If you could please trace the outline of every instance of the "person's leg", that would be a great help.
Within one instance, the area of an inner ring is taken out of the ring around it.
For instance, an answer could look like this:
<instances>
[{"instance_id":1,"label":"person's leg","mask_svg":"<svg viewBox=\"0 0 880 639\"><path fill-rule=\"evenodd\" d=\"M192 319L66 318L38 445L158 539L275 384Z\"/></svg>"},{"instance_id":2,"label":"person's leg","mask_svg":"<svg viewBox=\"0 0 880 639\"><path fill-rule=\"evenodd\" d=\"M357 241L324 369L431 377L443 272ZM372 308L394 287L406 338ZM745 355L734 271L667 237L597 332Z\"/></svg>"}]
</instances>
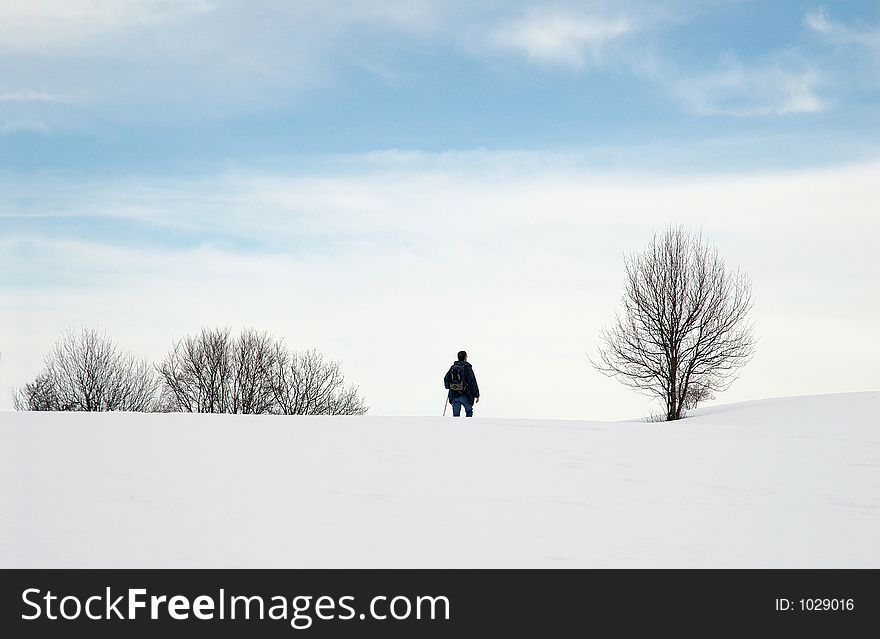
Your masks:
<instances>
[{"instance_id":1,"label":"person's leg","mask_svg":"<svg viewBox=\"0 0 880 639\"><path fill-rule=\"evenodd\" d=\"M468 398L462 398L462 403L465 408L467 418L473 416L473 405Z\"/></svg>"},{"instance_id":2,"label":"person's leg","mask_svg":"<svg viewBox=\"0 0 880 639\"><path fill-rule=\"evenodd\" d=\"M456 398L451 400L451 404L454 417L459 417L462 405L462 398Z\"/></svg>"}]
</instances>

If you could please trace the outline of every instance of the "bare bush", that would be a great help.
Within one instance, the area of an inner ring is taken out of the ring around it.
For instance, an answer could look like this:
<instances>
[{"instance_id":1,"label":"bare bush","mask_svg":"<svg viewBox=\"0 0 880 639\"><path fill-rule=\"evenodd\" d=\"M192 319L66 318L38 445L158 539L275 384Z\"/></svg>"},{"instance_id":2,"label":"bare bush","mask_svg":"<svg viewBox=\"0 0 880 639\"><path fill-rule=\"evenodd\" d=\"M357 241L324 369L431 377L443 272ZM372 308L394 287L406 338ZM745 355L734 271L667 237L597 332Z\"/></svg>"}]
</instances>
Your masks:
<instances>
[{"instance_id":1,"label":"bare bush","mask_svg":"<svg viewBox=\"0 0 880 639\"><path fill-rule=\"evenodd\" d=\"M622 313L618 313L612 326L603 330L599 337L603 343L595 367L604 374L616 377L624 384L664 401L666 420L680 419L686 410L724 390L735 380L736 372L752 357L755 341L749 314L752 307L750 282L746 274L739 271L729 271L715 249L709 247L700 234L693 234L680 227L670 227L662 233L656 234L643 253L629 255L625 260L626 281Z\"/></svg>"},{"instance_id":2,"label":"bare bush","mask_svg":"<svg viewBox=\"0 0 880 639\"><path fill-rule=\"evenodd\" d=\"M276 353L276 368L274 376L276 411L282 414L317 415L361 415L366 413L368 409L355 386L346 386L344 378L340 371L340 363L333 361L325 362L322 355L314 350L300 352L287 350L279 344Z\"/></svg>"},{"instance_id":3,"label":"bare bush","mask_svg":"<svg viewBox=\"0 0 880 639\"><path fill-rule=\"evenodd\" d=\"M170 411L213 413L338 415L345 414L363 414L367 410L355 387L345 387L338 362L325 362L317 351L298 352L289 350L282 342L268 334L245 328L238 338L233 338L229 329L203 329L199 334L188 336L176 344L159 368L163 381L163 408Z\"/></svg>"},{"instance_id":4,"label":"bare bush","mask_svg":"<svg viewBox=\"0 0 880 639\"><path fill-rule=\"evenodd\" d=\"M52 350L44 359L44 369L35 380L14 392L13 402L16 410L51 411L137 411L144 412L156 410L159 383L151 366L144 360L138 360L131 355L121 351L113 341L96 330L83 328L79 330L70 329L57 341Z\"/></svg>"},{"instance_id":5,"label":"bare bush","mask_svg":"<svg viewBox=\"0 0 880 639\"><path fill-rule=\"evenodd\" d=\"M232 338L230 329L202 329L198 334L189 336L178 342L158 368L163 380L163 405L166 410L184 412L260 414L270 412L273 403L272 374L274 359L273 339L270 335L250 329L243 330L238 338Z\"/></svg>"},{"instance_id":6,"label":"bare bush","mask_svg":"<svg viewBox=\"0 0 880 639\"><path fill-rule=\"evenodd\" d=\"M68 410L62 404L55 391L55 385L46 372L39 374L33 382L28 383L22 388L13 392L13 405L16 410L43 411L51 411Z\"/></svg>"},{"instance_id":7,"label":"bare bush","mask_svg":"<svg viewBox=\"0 0 880 639\"><path fill-rule=\"evenodd\" d=\"M687 388L683 404L685 411L693 410L701 403L715 399L715 396L711 389L701 385L697 382L692 381Z\"/></svg>"}]
</instances>

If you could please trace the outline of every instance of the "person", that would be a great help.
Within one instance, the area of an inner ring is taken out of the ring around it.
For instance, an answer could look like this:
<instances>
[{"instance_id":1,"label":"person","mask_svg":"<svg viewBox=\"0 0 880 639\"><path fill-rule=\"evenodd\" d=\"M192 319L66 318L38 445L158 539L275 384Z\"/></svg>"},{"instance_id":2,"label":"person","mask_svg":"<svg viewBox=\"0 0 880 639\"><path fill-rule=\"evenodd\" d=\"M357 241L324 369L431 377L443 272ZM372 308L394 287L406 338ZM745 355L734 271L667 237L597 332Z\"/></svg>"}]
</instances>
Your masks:
<instances>
[{"instance_id":1,"label":"person","mask_svg":"<svg viewBox=\"0 0 880 639\"><path fill-rule=\"evenodd\" d=\"M454 417L459 417L463 406L467 417L473 417L473 405L479 401L480 393L472 366L467 361L467 353L463 350L457 353L457 358L444 377L444 385L448 392L448 399L452 407Z\"/></svg>"}]
</instances>

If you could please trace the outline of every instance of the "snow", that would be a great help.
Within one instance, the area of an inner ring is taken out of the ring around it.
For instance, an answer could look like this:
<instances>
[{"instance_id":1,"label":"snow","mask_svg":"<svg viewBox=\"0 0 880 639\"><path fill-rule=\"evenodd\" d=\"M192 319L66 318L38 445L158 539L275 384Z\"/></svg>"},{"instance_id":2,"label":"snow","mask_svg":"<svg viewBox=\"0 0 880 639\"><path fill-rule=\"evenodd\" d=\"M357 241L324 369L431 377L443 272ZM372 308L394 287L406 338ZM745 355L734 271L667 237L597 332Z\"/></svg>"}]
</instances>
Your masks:
<instances>
[{"instance_id":1,"label":"snow","mask_svg":"<svg viewBox=\"0 0 880 639\"><path fill-rule=\"evenodd\" d=\"M166 414L0 413L0 567L880 567L880 392L864 392L763 400L702 409L678 423L605 422L423 417L294 417Z\"/></svg>"}]
</instances>

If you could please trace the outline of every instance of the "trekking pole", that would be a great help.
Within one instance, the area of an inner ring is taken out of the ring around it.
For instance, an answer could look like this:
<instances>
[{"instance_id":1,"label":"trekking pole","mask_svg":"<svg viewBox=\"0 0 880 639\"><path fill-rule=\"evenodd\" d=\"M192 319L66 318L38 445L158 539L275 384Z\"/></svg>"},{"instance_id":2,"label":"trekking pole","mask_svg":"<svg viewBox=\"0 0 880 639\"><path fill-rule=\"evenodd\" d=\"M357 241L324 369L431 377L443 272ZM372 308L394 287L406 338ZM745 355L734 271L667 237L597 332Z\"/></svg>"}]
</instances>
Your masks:
<instances>
[{"instance_id":1,"label":"trekking pole","mask_svg":"<svg viewBox=\"0 0 880 639\"><path fill-rule=\"evenodd\" d=\"M445 400L444 404L443 415L445 417L447 405L448 405L448 396Z\"/></svg>"}]
</instances>

